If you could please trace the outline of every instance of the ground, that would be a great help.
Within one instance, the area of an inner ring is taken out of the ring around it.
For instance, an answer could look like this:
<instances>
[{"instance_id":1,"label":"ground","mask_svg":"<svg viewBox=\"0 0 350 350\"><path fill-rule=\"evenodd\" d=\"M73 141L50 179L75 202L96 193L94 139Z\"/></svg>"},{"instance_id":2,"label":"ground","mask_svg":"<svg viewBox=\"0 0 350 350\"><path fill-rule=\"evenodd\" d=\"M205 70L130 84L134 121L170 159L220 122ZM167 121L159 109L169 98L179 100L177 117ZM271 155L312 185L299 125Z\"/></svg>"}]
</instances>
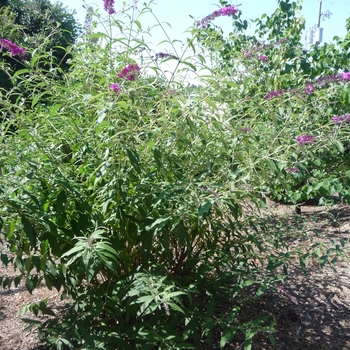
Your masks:
<instances>
[{"instance_id":1,"label":"ground","mask_svg":"<svg viewBox=\"0 0 350 350\"><path fill-rule=\"evenodd\" d=\"M270 319L275 321L276 333L272 334L276 345L272 345L268 335L263 333L256 336L253 342L252 350L350 350L350 266L344 259L336 262L333 269L328 266L321 268L318 261L311 260L306 274L296 267L291 269L289 279L279 292L267 291L259 298L243 307L240 317L242 321L265 315L270 315ZM21 306L26 303L47 299L49 304L57 309L61 308L65 302L60 300L60 294L54 290L50 291L44 286L34 290L32 295L27 292L21 284L17 289L13 287L9 290L0 289L0 350L44 350L37 337L35 331L31 333L23 332L24 324L21 320L19 313ZM327 241L331 238L338 242L341 238L349 244L350 230L350 206L339 203L330 208L314 206L302 206L303 225L309 236L304 240L304 244L322 240ZM269 202L270 210L279 218L286 221L286 225L300 225L300 221L296 223L294 210L293 206ZM243 344L244 338L242 334L238 334L224 349L243 350ZM13 270L0 267L0 275L11 275L16 274ZM207 350L219 348L213 344Z\"/></svg>"}]
</instances>

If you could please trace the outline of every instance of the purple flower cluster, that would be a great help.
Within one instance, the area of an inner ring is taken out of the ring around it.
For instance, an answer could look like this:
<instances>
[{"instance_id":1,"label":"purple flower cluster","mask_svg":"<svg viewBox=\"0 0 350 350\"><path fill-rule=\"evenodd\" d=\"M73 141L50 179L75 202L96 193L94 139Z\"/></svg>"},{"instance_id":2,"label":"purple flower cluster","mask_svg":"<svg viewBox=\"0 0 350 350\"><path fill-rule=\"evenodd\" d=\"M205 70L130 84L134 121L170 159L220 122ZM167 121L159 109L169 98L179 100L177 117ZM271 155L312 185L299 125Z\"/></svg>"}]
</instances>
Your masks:
<instances>
[{"instance_id":1,"label":"purple flower cluster","mask_svg":"<svg viewBox=\"0 0 350 350\"><path fill-rule=\"evenodd\" d=\"M226 6L228 7L224 7L218 10L218 12L219 12L221 16L228 16L236 14L238 11L238 9L233 6Z\"/></svg>"},{"instance_id":2,"label":"purple flower cluster","mask_svg":"<svg viewBox=\"0 0 350 350\"><path fill-rule=\"evenodd\" d=\"M291 173L295 173L299 172L299 169L294 167L290 168L286 170Z\"/></svg>"},{"instance_id":3,"label":"purple flower cluster","mask_svg":"<svg viewBox=\"0 0 350 350\"><path fill-rule=\"evenodd\" d=\"M327 76L321 77L316 80L315 80L314 84L322 88L327 86L331 83L339 82L344 81L350 81L350 72L343 72L345 73L336 74L332 74Z\"/></svg>"},{"instance_id":4,"label":"purple flower cluster","mask_svg":"<svg viewBox=\"0 0 350 350\"><path fill-rule=\"evenodd\" d=\"M256 44L248 49L242 51L242 55L246 58L249 59L256 55L259 60L260 60L264 62L268 61L268 57L265 55L261 55L257 56L258 54L267 50L269 50L276 47L276 46L280 44L284 44L288 40L286 38L282 38L281 40L275 43L271 44L265 44L265 41L261 41Z\"/></svg>"},{"instance_id":5,"label":"purple flower cluster","mask_svg":"<svg viewBox=\"0 0 350 350\"><path fill-rule=\"evenodd\" d=\"M207 28L207 27L209 23L210 22L216 18L222 16L230 16L235 14L239 11L236 7L232 6L229 6L221 8L219 10L215 11L211 14L207 16L200 21L199 21L195 24L199 27L203 28Z\"/></svg>"},{"instance_id":6,"label":"purple flower cluster","mask_svg":"<svg viewBox=\"0 0 350 350\"><path fill-rule=\"evenodd\" d=\"M308 85L304 91L305 94L312 94L314 91L314 87L310 84L308 84Z\"/></svg>"},{"instance_id":7,"label":"purple flower cluster","mask_svg":"<svg viewBox=\"0 0 350 350\"><path fill-rule=\"evenodd\" d=\"M336 124L343 123L350 123L350 114L345 114L347 115L337 116L332 117L332 119Z\"/></svg>"},{"instance_id":8,"label":"purple flower cluster","mask_svg":"<svg viewBox=\"0 0 350 350\"><path fill-rule=\"evenodd\" d=\"M301 91L298 89L291 89L289 90L278 90L269 92L265 97L266 100L270 100L272 99L281 97L284 93L287 93L296 95L300 96L301 95ZM308 84L306 88L303 92L304 94L308 94L309 95L313 93L315 89L311 84Z\"/></svg>"},{"instance_id":9,"label":"purple flower cluster","mask_svg":"<svg viewBox=\"0 0 350 350\"><path fill-rule=\"evenodd\" d=\"M120 86L118 84L114 83L110 84L109 88L113 90L117 93L119 93L120 89Z\"/></svg>"},{"instance_id":10,"label":"purple flower cluster","mask_svg":"<svg viewBox=\"0 0 350 350\"><path fill-rule=\"evenodd\" d=\"M314 81L314 85L318 86L321 88L328 86L330 83L337 82L344 80L340 74L334 74L319 78L318 79ZM345 72L344 74L346 74Z\"/></svg>"},{"instance_id":11,"label":"purple flower cluster","mask_svg":"<svg viewBox=\"0 0 350 350\"><path fill-rule=\"evenodd\" d=\"M242 53L245 58L250 59L252 57L251 52L250 54L248 50L243 50Z\"/></svg>"},{"instance_id":12,"label":"purple flower cluster","mask_svg":"<svg viewBox=\"0 0 350 350\"><path fill-rule=\"evenodd\" d=\"M104 0L104 10L108 12L109 15L115 14L116 12L114 8L114 0Z\"/></svg>"},{"instance_id":13,"label":"purple flower cluster","mask_svg":"<svg viewBox=\"0 0 350 350\"><path fill-rule=\"evenodd\" d=\"M253 129L251 128L241 128L241 131L245 133L247 133L251 131Z\"/></svg>"},{"instance_id":14,"label":"purple flower cluster","mask_svg":"<svg viewBox=\"0 0 350 350\"><path fill-rule=\"evenodd\" d=\"M350 80L350 72L344 72L346 73L342 73L341 76L342 80Z\"/></svg>"},{"instance_id":15,"label":"purple flower cluster","mask_svg":"<svg viewBox=\"0 0 350 350\"><path fill-rule=\"evenodd\" d=\"M264 62L268 61L268 57L264 55L260 55L259 57L258 55L258 59Z\"/></svg>"},{"instance_id":16,"label":"purple flower cluster","mask_svg":"<svg viewBox=\"0 0 350 350\"><path fill-rule=\"evenodd\" d=\"M314 137L309 135L300 135L302 136L297 136L295 139L298 141L300 146L305 146L303 145L307 144L311 145L313 143Z\"/></svg>"},{"instance_id":17,"label":"purple flower cluster","mask_svg":"<svg viewBox=\"0 0 350 350\"><path fill-rule=\"evenodd\" d=\"M5 49L10 52L12 56L18 55L22 57L24 57L27 53L24 48L22 48L17 45L6 39L0 39L0 47L1 49Z\"/></svg>"},{"instance_id":18,"label":"purple flower cluster","mask_svg":"<svg viewBox=\"0 0 350 350\"><path fill-rule=\"evenodd\" d=\"M156 53L155 58L156 60L160 58L160 59L171 58L179 60L177 59L180 59L176 56L171 54L160 52L158 53Z\"/></svg>"},{"instance_id":19,"label":"purple flower cluster","mask_svg":"<svg viewBox=\"0 0 350 350\"><path fill-rule=\"evenodd\" d=\"M275 98L281 97L286 91L287 90L275 90L277 91L272 91L265 96L265 99L268 100Z\"/></svg>"},{"instance_id":20,"label":"purple flower cluster","mask_svg":"<svg viewBox=\"0 0 350 350\"><path fill-rule=\"evenodd\" d=\"M124 78L131 81L135 80L135 77L139 75L140 73L140 67L136 64L131 64L122 69L122 71L118 74L116 75L120 78Z\"/></svg>"}]
</instances>

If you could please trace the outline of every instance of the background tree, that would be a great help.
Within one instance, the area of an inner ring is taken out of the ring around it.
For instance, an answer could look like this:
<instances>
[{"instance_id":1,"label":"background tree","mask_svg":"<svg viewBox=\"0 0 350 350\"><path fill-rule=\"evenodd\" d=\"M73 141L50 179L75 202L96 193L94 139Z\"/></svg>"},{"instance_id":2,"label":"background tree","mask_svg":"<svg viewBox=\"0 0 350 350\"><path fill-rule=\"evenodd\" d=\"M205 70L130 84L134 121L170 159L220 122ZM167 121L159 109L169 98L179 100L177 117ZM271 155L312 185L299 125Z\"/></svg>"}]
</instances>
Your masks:
<instances>
[{"instance_id":1,"label":"background tree","mask_svg":"<svg viewBox=\"0 0 350 350\"><path fill-rule=\"evenodd\" d=\"M50 63L60 67L65 70L68 68L67 62L71 55L67 52L67 48L74 43L81 32L81 25L74 19L74 12L69 10L60 3L52 3L48 0L27 0L23 1L15 0L0 0L0 38L5 38L14 42L18 45L30 49L40 48L40 50L50 53ZM20 60L7 55L1 60L11 66L13 71L24 68ZM0 70L0 86L7 90L12 87L11 80L7 78L3 69ZM41 68L47 68L49 62L41 62Z\"/></svg>"},{"instance_id":2,"label":"background tree","mask_svg":"<svg viewBox=\"0 0 350 350\"><path fill-rule=\"evenodd\" d=\"M81 32L81 25L74 19L74 13L66 8L60 3L52 3L48 0L27 0L23 1L15 0L0 0L0 39L4 39L9 40L19 46L33 53L31 57L20 56L11 54L6 48L0 45L0 95L1 97L0 120L6 121L6 130L13 131L17 129L18 122L13 108L9 109L4 101L9 100L13 102L21 95L23 98L26 94L21 94L23 88L15 82L17 80L10 77L20 70L29 68L26 61L30 61L30 66L38 70L47 75L54 71L52 68L57 67L65 71L69 68L68 60L72 58L69 48L76 40ZM61 78L60 70L56 70L54 79ZM38 90L42 89L41 84L34 84Z\"/></svg>"}]
</instances>

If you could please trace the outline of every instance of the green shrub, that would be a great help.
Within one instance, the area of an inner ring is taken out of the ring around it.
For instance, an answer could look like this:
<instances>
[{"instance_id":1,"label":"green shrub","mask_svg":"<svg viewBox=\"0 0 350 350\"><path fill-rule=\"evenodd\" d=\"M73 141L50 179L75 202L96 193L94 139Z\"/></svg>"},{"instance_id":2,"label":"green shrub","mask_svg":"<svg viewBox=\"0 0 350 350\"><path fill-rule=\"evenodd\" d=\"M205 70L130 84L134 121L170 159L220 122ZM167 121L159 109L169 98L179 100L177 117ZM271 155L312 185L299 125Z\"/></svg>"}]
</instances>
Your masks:
<instances>
[{"instance_id":1,"label":"green shrub","mask_svg":"<svg viewBox=\"0 0 350 350\"><path fill-rule=\"evenodd\" d=\"M259 331L273 333L273 322L266 317L251 320L243 324L237 320L243 296L254 285L256 297L287 277L289 265L298 258L303 268L312 250L292 249L287 242L296 235L277 225L272 229L268 218L263 220L245 209L250 204L258 206L267 194L276 198L296 202L315 196L327 198L336 191L347 199L347 124L333 125L331 115L345 113L348 90L346 79L337 76L332 83L313 82L316 92L304 93L313 75L307 76L296 55L293 68L286 70L278 83L278 66L287 54L293 59L294 39L284 45L267 23L264 28L271 33L272 44L265 51L256 40L240 34L240 48L231 52L237 64L224 56L225 40L213 25L212 16L203 22L208 27L194 26L187 48L181 55L156 53L141 39L143 33L139 16L151 10L147 6L140 12L134 6L109 17L109 25L116 24L120 31L118 38L94 32L75 47L70 71L60 80L55 79L57 71L54 67L44 75L35 62L43 58L36 51L30 52L25 69L12 75L13 82L32 94L19 95L13 105L10 91L1 105L2 111L14 110L19 131L10 136L2 129L3 152L0 157L2 175L0 183L1 223L9 253L3 252L0 258L5 265L12 264L21 272L30 293L44 281L48 287L63 291L62 297L68 297L69 305L63 315L55 315L45 301L29 305L25 309L50 315L48 320L42 323L28 319L29 327L38 327L40 338L53 348L110 349L197 348L200 341L217 342L213 334L222 332L219 345L222 349L239 330L246 335L245 349L251 349L253 336ZM186 74L193 75L203 69L210 70L210 74L198 77L199 85L188 87L184 80ZM249 46L255 52L268 54L247 63L240 50ZM3 288L20 283L21 278L0 277ZM343 254L340 248L335 251L319 251L324 265L328 257ZM164 62L175 62L176 67L170 77L165 73ZM301 135L313 135L315 142L305 139L302 147L294 139ZM282 7L275 15L284 20L290 7ZM280 91L290 84L289 91L276 92L266 99L272 88L278 85ZM300 24L296 19L287 25L298 26L292 33L300 34ZM234 19L238 31L244 30L236 12ZM227 299L227 311L223 312L217 305ZM293 167L299 171L287 171Z\"/></svg>"}]
</instances>

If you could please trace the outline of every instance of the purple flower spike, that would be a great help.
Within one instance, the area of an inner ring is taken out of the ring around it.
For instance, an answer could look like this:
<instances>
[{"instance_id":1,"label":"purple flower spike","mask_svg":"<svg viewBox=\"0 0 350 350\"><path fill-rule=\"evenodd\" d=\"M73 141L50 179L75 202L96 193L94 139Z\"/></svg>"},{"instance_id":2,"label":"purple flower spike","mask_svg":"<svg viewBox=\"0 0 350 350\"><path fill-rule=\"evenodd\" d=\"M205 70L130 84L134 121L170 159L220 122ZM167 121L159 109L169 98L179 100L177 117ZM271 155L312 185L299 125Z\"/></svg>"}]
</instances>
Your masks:
<instances>
[{"instance_id":1,"label":"purple flower spike","mask_svg":"<svg viewBox=\"0 0 350 350\"><path fill-rule=\"evenodd\" d=\"M250 59L252 57L251 53L247 50L243 50L242 53L242 54L245 58Z\"/></svg>"},{"instance_id":2,"label":"purple flower spike","mask_svg":"<svg viewBox=\"0 0 350 350\"><path fill-rule=\"evenodd\" d=\"M120 86L118 84L114 83L110 84L109 88L113 90L117 93L119 93L120 89Z\"/></svg>"},{"instance_id":3,"label":"purple flower spike","mask_svg":"<svg viewBox=\"0 0 350 350\"><path fill-rule=\"evenodd\" d=\"M127 79L131 81L135 80L135 77L139 75L140 73L140 67L136 64L132 64L122 69L121 73L117 74L118 77Z\"/></svg>"},{"instance_id":4,"label":"purple flower spike","mask_svg":"<svg viewBox=\"0 0 350 350\"><path fill-rule=\"evenodd\" d=\"M272 91L265 96L265 99L268 100L275 98L281 97L282 96L284 92L287 92L284 90L278 90L276 91Z\"/></svg>"},{"instance_id":5,"label":"purple flower spike","mask_svg":"<svg viewBox=\"0 0 350 350\"><path fill-rule=\"evenodd\" d=\"M291 173L295 173L299 172L299 169L294 167L290 168L286 170Z\"/></svg>"},{"instance_id":6,"label":"purple flower spike","mask_svg":"<svg viewBox=\"0 0 350 350\"><path fill-rule=\"evenodd\" d=\"M247 133L251 131L253 129L251 128L241 128L241 131L245 133Z\"/></svg>"},{"instance_id":7,"label":"purple flower spike","mask_svg":"<svg viewBox=\"0 0 350 350\"><path fill-rule=\"evenodd\" d=\"M350 72L346 72L342 74L341 73L341 78L344 80L350 80Z\"/></svg>"},{"instance_id":8,"label":"purple flower spike","mask_svg":"<svg viewBox=\"0 0 350 350\"><path fill-rule=\"evenodd\" d=\"M264 55L261 55L257 58L260 58L258 59L264 62L268 61L268 57Z\"/></svg>"},{"instance_id":9,"label":"purple flower spike","mask_svg":"<svg viewBox=\"0 0 350 350\"><path fill-rule=\"evenodd\" d=\"M337 116L332 117L332 119L336 124L343 123L349 123L350 121L350 114L345 114L347 115Z\"/></svg>"},{"instance_id":10,"label":"purple flower spike","mask_svg":"<svg viewBox=\"0 0 350 350\"><path fill-rule=\"evenodd\" d=\"M201 20L201 21L196 22L196 25L199 27L203 28L207 28L207 27L209 23L210 22L216 18L222 16L230 16L235 14L239 11L236 7L232 6L226 6L228 7L219 8L221 9L215 11Z\"/></svg>"},{"instance_id":11,"label":"purple flower spike","mask_svg":"<svg viewBox=\"0 0 350 350\"><path fill-rule=\"evenodd\" d=\"M295 139L298 141L300 146L305 146L303 145L307 144L311 145L313 143L314 137L309 135L300 135L302 136L297 136Z\"/></svg>"},{"instance_id":12,"label":"purple flower spike","mask_svg":"<svg viewBox=\"0 0 350 350\"><path fill-rule=\"evenodd\" d=\"M24 58L27 53L24 48L22 48L17 45L6 39L0 39L0 47L1 49L5 49L9 52L10 52L12 56L18 55Z\"/></svg>"},{"instance_id":13,"label":"purple flower spike","mask_svg":"<svg viewBox=\"0 0 350 350\"><path fill-rule=\"evenodd\" d=\"M104 0L104 10L108 12L109 15L115 14L116 12L114 8L114 0Z\"/></svg>"},{"instance_id":14,"label":"purple flower spike","mask_svg":"<svg viewBox=\"0 0 350 350\"><path fill-rule=\"evenodd\" d=\"M344 80L340 74L333 74L331 75L330 75L322 77L319 78L314 81L314 85L315 85L321 88L328 86L329 84L338 82ZM345 73L343 74L348 74L346 73Z\"/></svg>"},{"instance_id":15,"label":"purple flower spike","mask_svg":"<svg viewBox=\"0 0 350 350\"><path fill-rule=\"evenodd\" d=\"M156 53L155 57L156 61L158 59L163 59L170 58L179 60L180 59L176 56L171 54L160 52L158 53Z\"/></svg>"},{"instance_id":16,"label":"purple flower spike","mask_svg":"<svg viewBox=\"0 0 350 350\"><path fill-rule=\"evenodd\" d=\"M226 6L228 7L224 7L218 10L218 11L221 15L222 16L228 16L236 14L238 11L238 9L233 6Z\"/></svg>"},{"instance_id":17,"label":"purple flower spike","mask_svg":"<svg viewBox=\"0 0 350 350\"><path fill-rule=\"evenodd\" d=\"M312 94L314 92L314 88L313 86L309 84L305 90L304 91L305 94Z\"/></svg>"}]
</instances>

